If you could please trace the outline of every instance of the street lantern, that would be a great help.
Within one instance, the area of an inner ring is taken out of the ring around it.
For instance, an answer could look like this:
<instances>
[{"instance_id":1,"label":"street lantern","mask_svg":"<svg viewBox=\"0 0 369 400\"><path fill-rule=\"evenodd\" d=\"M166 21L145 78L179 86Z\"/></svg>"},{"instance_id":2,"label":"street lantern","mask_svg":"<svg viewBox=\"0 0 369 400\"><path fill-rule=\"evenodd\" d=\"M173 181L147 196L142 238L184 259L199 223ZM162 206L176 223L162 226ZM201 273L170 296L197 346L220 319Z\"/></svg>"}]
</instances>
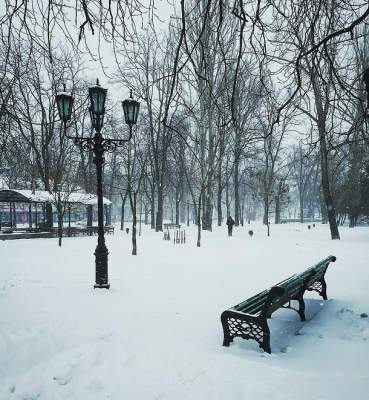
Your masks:
<instances>
[{"instance_id":1,"label":"street lantern","mask_svg":"<svg viewBox=\"0 0 369 400\"><path fill-rule=\"evenodd\" d=\"M124 113L125 119L126 124L128 124L130 128L134 125L136 124L139 111L140 103L133 99L132 93L132 89L130 92L130 98L123 101L122 100L122 105Z\"/></svg>"},{"instance_id":2,"label":"street lantern","mask_svg":"<svg viewBox=\"0 0 369 400\"><path fill-rule=\"evenodd\" d=\"M99 132L101 131L103 124L103 120L105 112L105 104L107 92L107 89L103 88L99 85L99 80L97 79L96 85L89 88L90 108L89 110L91 119L92 126Z\"/></svg>"},{"instance_id":3,"label":"street lantern","mask_svg":"<svg viewBox=\"0 0 369 400\"><path fill-rule=\"evenodd\" d=\"M97 79L96 85L89 88L89 95L91 107L91 110L92 114L97 115L103 115L105 112L105 102L107 93L107 89L103 88L99 85L99 80Z\"/></svg>"},{"instance_id":4,"label":"street lantern","mask_svg":"<svg viewBox=\"0 0 369 400\"><path fill-rule=\"evenodd\" d=\"M59 92L56 96L56 101L59 114L60 118L65 124L70 120L73 106L74 99L75 98L67 93L66 92L66 88L64 83L63 88L63 92Z\"/></svg>"}]
</instances>

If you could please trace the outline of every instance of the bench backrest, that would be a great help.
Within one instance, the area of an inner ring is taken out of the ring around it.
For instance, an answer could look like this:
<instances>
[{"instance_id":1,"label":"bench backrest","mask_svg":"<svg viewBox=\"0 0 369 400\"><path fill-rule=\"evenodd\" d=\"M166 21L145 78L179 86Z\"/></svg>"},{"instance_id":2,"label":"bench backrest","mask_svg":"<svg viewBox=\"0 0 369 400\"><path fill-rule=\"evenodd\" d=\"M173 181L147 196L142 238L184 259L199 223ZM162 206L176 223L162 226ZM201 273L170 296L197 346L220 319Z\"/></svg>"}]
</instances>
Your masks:
<instances>
[{"instance_id":1,"label":"bench backrest","mask_svg":"<svg viewBox=\"0 0 369 400\"><path fill-rule=\"evenodd\" d=\"M305 289L318 280L324 275L330 262L334 262L337 258L334 256L329 256L302 273L294 275L280 282L276 285L269 289L259 293L241 303L236 305L231 309L242 312L253 314L261 312L261 315L267 314L273 312L299 293L303 289Z\"/></svg>"},{"instance_id":2,"label":"bench backrest","mask_svg":"<svg viewBox=\"0 0 369 400\"><path fill-rule=\"evenodd\" d=\"M327 257L315 265L311 267L310 267L300 274L299 275L306 283L307 287L308 286L320 279L325 273L327 269L330 262L334 262L336 261L336 257L331 255Z\"/></svg>"},{"instance_id":3,"label":"bench backrest","mask_svg":"<svg viewBox=\"0 0 369 400\"><path fill-rule=\"evenodd\" d=\"M251 314L255 314L261 311L262 314L267 313L269 309L274 307L278 308L280 300L285 294L285 290L278 286L273 286L272 288L264 291L233 307L235 310Z\"/></svg>"}]
</instances>

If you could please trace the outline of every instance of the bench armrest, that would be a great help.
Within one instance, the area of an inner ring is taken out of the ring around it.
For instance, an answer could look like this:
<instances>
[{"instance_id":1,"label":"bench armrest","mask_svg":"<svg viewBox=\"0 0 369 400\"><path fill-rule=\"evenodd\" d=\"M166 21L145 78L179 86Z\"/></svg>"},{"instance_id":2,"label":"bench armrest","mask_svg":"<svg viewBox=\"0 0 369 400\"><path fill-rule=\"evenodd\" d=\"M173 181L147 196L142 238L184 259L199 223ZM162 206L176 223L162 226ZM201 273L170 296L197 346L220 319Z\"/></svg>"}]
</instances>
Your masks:
<instances>
[{"instance_id":1,"label":"bench armrest","mask_svg":"<svg viewBox=\"0 0 369 400\"><path fill-rule=\"evenodd\" d=\"M265 315L268 314L268 311L271 305L274 301L277 297L278 298L282 297L285 293L285 289L279 286L273 286L270 290L267 298L263 306L261 313L261 315Z\"/></svg>"}]
</instances>

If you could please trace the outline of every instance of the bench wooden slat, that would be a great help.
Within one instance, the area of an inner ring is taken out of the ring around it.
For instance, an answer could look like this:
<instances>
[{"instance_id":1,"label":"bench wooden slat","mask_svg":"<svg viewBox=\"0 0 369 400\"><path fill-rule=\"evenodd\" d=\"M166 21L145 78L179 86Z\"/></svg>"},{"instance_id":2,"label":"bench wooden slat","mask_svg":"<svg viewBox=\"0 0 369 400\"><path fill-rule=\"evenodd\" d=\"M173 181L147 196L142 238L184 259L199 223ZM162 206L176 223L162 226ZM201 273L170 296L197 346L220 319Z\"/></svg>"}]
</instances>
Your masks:
<instances>
[{"instance_id":1,"label":"bench wooden slat","mask_svg":"<svg viewBox=\"0 0 369 400\"><path fill-rule=\"evenodd\" d=\"M266 298L267 294L268 294L269 290L264 290L266 291L261 292L246 300L240 303L233 307L233 308L237 310L241 310L245 308L248 304L258 300L261 296L264 298Z\"/></svg>"}]
</instances>

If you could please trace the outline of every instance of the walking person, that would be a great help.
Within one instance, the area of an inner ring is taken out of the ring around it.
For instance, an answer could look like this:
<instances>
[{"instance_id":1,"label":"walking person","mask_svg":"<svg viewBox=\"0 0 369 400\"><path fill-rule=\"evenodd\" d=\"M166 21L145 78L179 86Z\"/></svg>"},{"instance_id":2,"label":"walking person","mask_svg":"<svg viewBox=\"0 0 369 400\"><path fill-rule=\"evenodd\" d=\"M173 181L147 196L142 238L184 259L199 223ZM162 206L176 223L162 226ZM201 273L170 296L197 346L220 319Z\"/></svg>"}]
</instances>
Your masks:
<instances>
[{"instance_id":1,"label":"walking person","mask_svg":"<svg viewBox=\"0 0 369 400\"><path fill-rule=\"evenodd\" d=\"M235 222L231 216L228 216L226 223L228 227L228 236L232 236L232 233L233 227L235 224Z\"/></svg>"}]
</instances>

